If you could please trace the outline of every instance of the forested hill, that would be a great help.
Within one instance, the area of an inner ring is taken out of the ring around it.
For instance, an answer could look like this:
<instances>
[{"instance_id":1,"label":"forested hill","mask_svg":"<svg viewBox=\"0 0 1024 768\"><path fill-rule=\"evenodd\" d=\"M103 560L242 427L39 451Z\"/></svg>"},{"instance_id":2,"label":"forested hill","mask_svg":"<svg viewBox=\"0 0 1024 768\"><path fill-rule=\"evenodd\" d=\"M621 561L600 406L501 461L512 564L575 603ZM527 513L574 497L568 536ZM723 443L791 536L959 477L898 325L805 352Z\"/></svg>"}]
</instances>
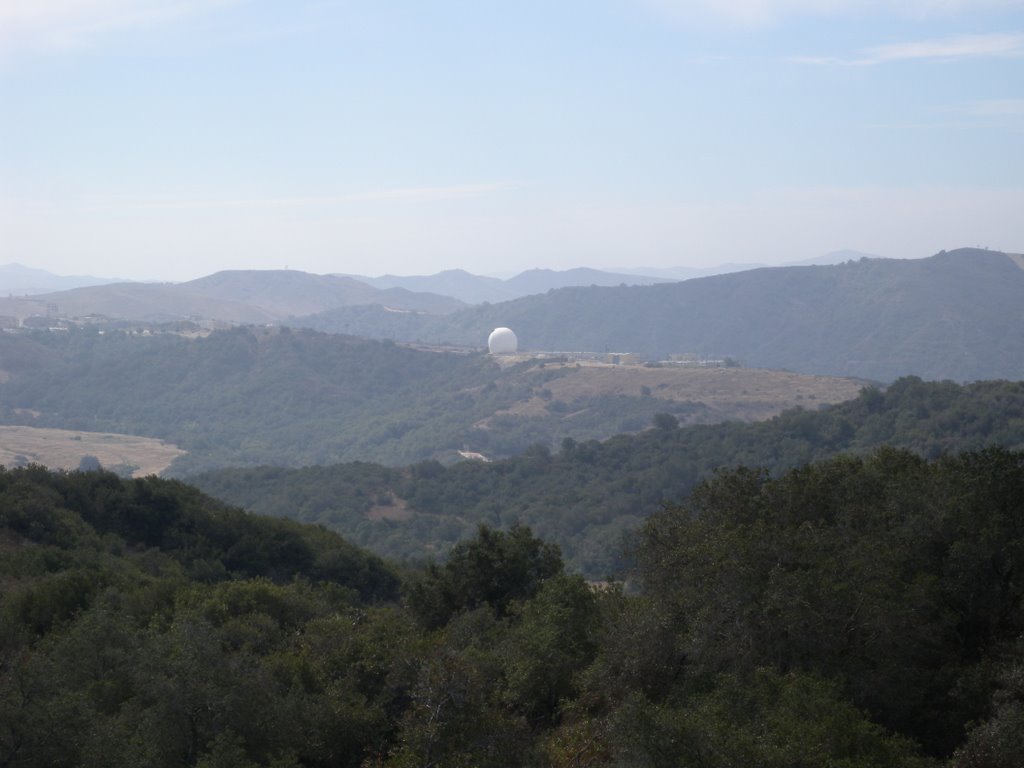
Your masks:
<instances>
[{"instance_id":1,"label":"forested hill","mask_svg":"<svg viewBox=\"0 0 1024 768\"><path fill-rule=\"evenodd\" d=\"M572 566L597 579L619 570L622 536L666 503L684 498L697 483L719 469L739 465L766 467L774 474L844 452L866 453L882 445L898 446L928 457L991 446L1024 448L1024 383L981 382L965 386L904 378L884 390L865 389L858 399L819 411L793 410L765 422L723 424L680 428L670 415L656 418L656 428L636 435L622 435L603 442L565 440L557 454L538 447L522 456L488 464L468 462L445 468L436 462L424 462L400 471L363 463L298 469L228 469L191 478L192 482L210 494L255 511L325 524L357 543L392 557L418 558L446 552L455 541L472 534L479 522L500 527L525 522L545 538L558 543Z\"/></svg>"},{"instance_id":2,"label":"forested hill","mask_svg":"<svg viewBox=\"0 0 1024 768\"><path fill-rule=\"evenodd\" d=\"M241 328L192 339L173 334L135 335L79 330L0 335L0 423L138 435L163 439L188 451L171 469L177 475L220 466L270 464L294 466L365 460L400 466L428 458L455 459L458 451L483 452L492 457L512 455L537 442L555 446L562 438L589 439L647 427L655 413L668 410L689 423L734 418L764 418L798 402L836 402L856 396L858 382L743 369L693 370L579 366L554 361L528 360L502 367L487 355L418 350L389 343L302 330Z\"/></svg>"},{"instance_id":3,"label":"forested hill","mask_svg":"<svg viewBox=\"0 0 1024 768\"><path fill-rule=\"evenodd\" d=\"M254 518L218 505L183 484L150 478L128 482L103 472L51 474L37 467L0 473L0 764L9 768L334 768L460 766L479 768L668 767L1016 768L1024 751L1024 578L1024 455L996 449L930 461L891 448L864 459L841 457L772 478L748 469L724 472L648 520L636 542L635 593L592 588L564 570L558 549L519 526L503 532L482 528L443 564L402 573L400 599L396 574L322 529Z\"/></svg>"},{"instance_id":4,"label":"forested hill","mask_svg":"<svg viewBox=\"0 0 1024 768\"><path fill-rule=\"evenodd\" d=\"M369 458L391 463L408 463L434 454L438 446L461 445L451 433L462 431L473 414L454 406L463 387L484 387L498 370L486 357L422 352L387 343L313 333L241 328L192 339L172 334L146 336L80 331L0 336L0 365L8 380L0 386L4 417L8 423L143 435L165 439L191 452L174 466L181 472L200 467L268 463L298 465Z\"/></svg>"},{"instance_id":5,"label":"forested hill","mask_svg":"<svg viewBox=\"0 0 1024 768\"><path fill-rule=\"evenodd\" d=\"M906 375L963 381L1024 376L1024 260L1001 253L974 249L962 249L919 260L864 259L832 266L767 268L655 286L568 288L500 304L467 309L442 318L385 313L371 307L338 310L295 321L320 330L347 330L360 335L481 345L487 340L483 329L508 325L518 334L521 348L537 350L609 350L634 352L657 359L675 352L737 357L744 365L888 381Z\"/></svg>"},{"instance_id":6,"label":"forested hill","mask_svg":"<svg viewBox=\"0 0 1024 768\"><path fill-rule=\"evenodd\" d=\"M211 583L234 579L257 578L286 583L298 578L332 582L351 591L348 598L368 603L397 597L398 576L377 557L357 549L332 532L291 521L253 516L200 493L195 487L154 477L126 480L106 472L54 472L35 466L15 470L0 469L0 546L5 576L31 576L45 582L49 572L70 571L64 579L51 580L44 591L10 589L9 583L2 584L6 607L15 609L32 630L44 631L67 620L109 586L160 575Z\"/></svg>"}]
</instances>

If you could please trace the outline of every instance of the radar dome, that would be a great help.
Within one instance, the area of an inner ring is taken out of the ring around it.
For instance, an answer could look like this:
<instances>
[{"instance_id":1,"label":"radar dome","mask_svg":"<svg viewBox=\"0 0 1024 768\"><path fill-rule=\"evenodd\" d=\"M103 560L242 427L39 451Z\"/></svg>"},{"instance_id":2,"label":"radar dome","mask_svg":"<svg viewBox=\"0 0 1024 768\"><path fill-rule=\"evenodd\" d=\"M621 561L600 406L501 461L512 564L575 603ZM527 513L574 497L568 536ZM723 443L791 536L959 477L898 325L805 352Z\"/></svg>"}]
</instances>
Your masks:
<instances>
[{"instance_id":1,"label":"radar dome","mask_svg":"<svg viewBox=\"0 0 1024 768\"><path fill-rule=\"evenodd\" d=\"M489 352L494 355L509 354L513 354L517 351L518 343L516 335L511 329L504 327L500 327L493 330L488 339L488 344Z\"/></svg>"}]
</instances>

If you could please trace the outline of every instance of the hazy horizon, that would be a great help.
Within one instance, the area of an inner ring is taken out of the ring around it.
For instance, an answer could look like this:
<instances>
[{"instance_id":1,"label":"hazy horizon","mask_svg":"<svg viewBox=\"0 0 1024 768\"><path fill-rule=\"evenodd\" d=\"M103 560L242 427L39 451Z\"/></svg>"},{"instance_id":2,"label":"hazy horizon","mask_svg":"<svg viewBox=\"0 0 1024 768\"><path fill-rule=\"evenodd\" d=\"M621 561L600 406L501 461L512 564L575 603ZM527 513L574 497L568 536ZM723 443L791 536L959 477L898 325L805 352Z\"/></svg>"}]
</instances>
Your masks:
<instances>
[{"instance_id":1,"label":"hazy horizon","mask_svg":"<svg viewBox=\"0 0 1024 768\"><path fill-rule=\"evenodd\" d=\"M918 258L965 245L1024 251L1024 152L1024 0L915 0L897 7L872 0L617 0L500 6L444 1L418 7L396 3L239 0L37 0L30 4L0 4L0 98L14 118L0 123L0 260L65 273L179 282L224 269L296 269L316 273L423 275L457 267L477 274L514 273L533 268L703 267L729 262L786 263L846 248L898 258Z\"/></svg>"},{"instance_id":2,"label":"hazy horizon","mask_svg":"<svg viewBox=\"0 0 1024 768\"><path fill-rule=\"evenodd\" d=\"M745 262L726 262L715 264L656 266L647 265L598 268L583 264L558 269L537 265L514 271L476 272L457 267L417 274L334 272L311 272L290 266L282 267L267 266L261 267L232 267L227 269L238 271L296 271L311 274L348 276L358 278L375 278L393 277L400 278L433 276L448 271L463 271L478 277L507 280L531 271L548 271L563 272L578 269L599 269L610 274L619 274L655 278L674 271L691 270L698 272L705 271L716 274L731 271L735 268L743 269L782 266L797 266L804 262L784 262L776 264L755 261ZM196 273L180 279L170 279L158 277L137 277L127 278L122 276L96 273L77 273L73 275L53 272L43 267L15 261L0 264L0 270L16 269L30 272L44 272L54 277L67 278L96 278L106 282L178 283L198 279L224 270L217 269ZM847 258L926 258L927 256L892 257L879 254L868 254L847 249L839 249L808 260L825 264L835 260L838 255Z\"/></svg>"}]
</instances>

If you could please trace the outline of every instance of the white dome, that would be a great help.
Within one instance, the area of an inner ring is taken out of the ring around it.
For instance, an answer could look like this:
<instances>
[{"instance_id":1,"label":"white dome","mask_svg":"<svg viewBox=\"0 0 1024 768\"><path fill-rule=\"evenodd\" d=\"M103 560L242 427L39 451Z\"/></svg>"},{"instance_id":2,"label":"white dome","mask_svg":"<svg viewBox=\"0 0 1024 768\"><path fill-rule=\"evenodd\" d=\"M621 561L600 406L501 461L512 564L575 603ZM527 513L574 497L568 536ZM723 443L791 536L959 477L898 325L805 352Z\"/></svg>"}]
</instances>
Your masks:
<instances>
[{"instance_id":1,"label":"white dome","mask_svg":"<svg viewBox=\"0 0 1024 768\"><path fill-rule=\"evenodd\" d=\"M511 329L504 327L500 327L493 330L488 339L488 346L490 353L495 355L508 354L513 354L517 351L518 343L516 335Z\"/></svg>"}]
</instances>

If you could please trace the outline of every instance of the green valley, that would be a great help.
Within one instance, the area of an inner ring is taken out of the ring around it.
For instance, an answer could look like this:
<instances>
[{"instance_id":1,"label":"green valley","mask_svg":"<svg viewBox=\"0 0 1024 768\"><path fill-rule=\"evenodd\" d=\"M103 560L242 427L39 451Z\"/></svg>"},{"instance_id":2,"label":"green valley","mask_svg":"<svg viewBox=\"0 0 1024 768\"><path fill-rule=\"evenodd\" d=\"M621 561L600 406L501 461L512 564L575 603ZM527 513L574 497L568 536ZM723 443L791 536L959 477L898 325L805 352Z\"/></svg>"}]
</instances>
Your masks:
<instances>
[{"instance_id":1,"label":"green valley","mask_svg":"<svg viewBox=\"0 0 1024 768\"><path fill-rule=\"evenodd\" d=\"M462 451L498 458L514 455L537 443L554 448L565 438L589 440L647 428L656 412L668 411L685 423L706 423L732 419L764 419L794 405L833 403L854 397L863 382L752 369L660 369L567 362L564 358L527 358L502 366L487 354L415 349L392 343L282 328L236 328L194 338L174 333L125 333L81 328L63 332L0 334L0 423L161 438L187 451L168 470L177 477L216 467L261 465L300 466L363 460L398 466L431 459L452 463Z\"/></svg>"},{"instance_id":2,"label":"green valley","mask_svg":"<svg viewBox=\"0 0 1024 768\"><path fill-rule=\"evenodd\" d=\"M635 435L621 435L602 442L565 439L557 452L540 445L512 458L491 463L463 462L447 468L435 461L419 462L403 470L362 463L294 469L273 468L226 469L190 478L208 493L257 512L322 524L371 549L393 558L412 559L443 555L456 542L472 534L480 523L503 528L521 522L560 546L571 566L596 579L620 570L623 537L666 503L675 503L717 471L740 465L763 467L776 474L843 453L865 454L883 446L900 447L930 458L993 446L1024 449L1024 382L981 382L965 386L904 378L884 389L866 388L856 399L822 410L793 409L764 422L682 426L667 413L656 420L659 426Z\"/></svg>"}]
</instances>

